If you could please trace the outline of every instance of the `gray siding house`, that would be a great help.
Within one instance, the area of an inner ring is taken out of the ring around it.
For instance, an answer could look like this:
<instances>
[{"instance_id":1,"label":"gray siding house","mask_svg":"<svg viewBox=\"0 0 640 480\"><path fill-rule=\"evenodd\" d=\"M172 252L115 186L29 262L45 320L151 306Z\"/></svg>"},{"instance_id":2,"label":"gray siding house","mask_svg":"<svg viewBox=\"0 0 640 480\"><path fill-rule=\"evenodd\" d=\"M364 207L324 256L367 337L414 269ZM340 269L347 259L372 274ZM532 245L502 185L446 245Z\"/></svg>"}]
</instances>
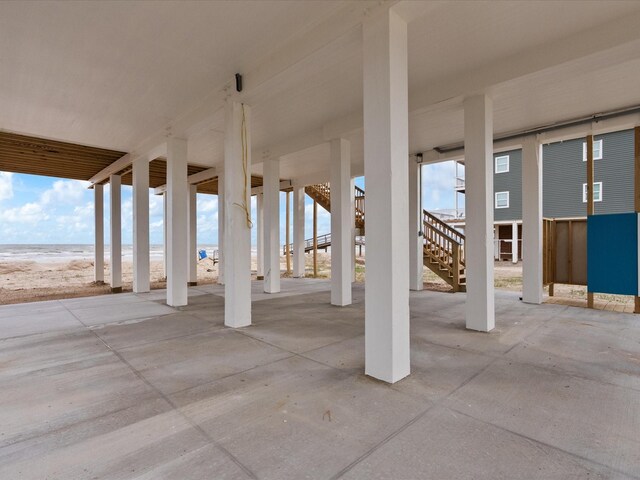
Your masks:
<instances>
[{"instance_id":1,"label":"gray siding house","mask_svg":"<svg viewBox=\"0 0 640 480\"><path fill-rule=\"evenodd\" d=\"M521 150L514 150L494 155L494 221L511 221L522 218L522 154Z\"/></svg>"},{"instance_id":2,"label":"gray siding house","mask_svg":"<svg viewBox=\"0 0 640 480\"><path fill-rule=\"evenodd\" d=\"M584 190L586 183L586 162L583 158L583 153L586 148L584 139L576 139L543 146L543 215L548 218L586 217L587 205ZM595 214L634 212L633 196L634 192L634 130L626 130L594 137L594 178Z\"/></svg>"},{"instance_id":3,"label":"gray siding house","mask_svg":"<svg viewBox=\"0 0 640 480\"><path fill-rule=\"evenodd\" d=\"M547 218L567 218L586 217L587 206L586 187L586 142L583 138L543 145L543 215ZM634 212L634 133L632 129L594 136L594 178L595 214ZM521 149L494 154L494 198L495 258L516 261L522 258L522 160Z\"/></svg>"},{"instance_id":4,"label":"gray siding house","mask_svg":"<svg viewBox=\"0 0 640 480\"><path fill-rule=\"evenodd\" d=\"M586 216L586 143L582 138L543 145L543 215L548 218L569 218ZM594 137L594 178L595 214L632 212L634 208L633 200L634 152L634 130L626 130ZM520 221L522 217L522 203L521 150L515 150L494 155L494 218L495 222L512 221ZM507 207L503 201L508 198ZM507 161L508 168L503 168Z\"/></svg>"}]
</instances>

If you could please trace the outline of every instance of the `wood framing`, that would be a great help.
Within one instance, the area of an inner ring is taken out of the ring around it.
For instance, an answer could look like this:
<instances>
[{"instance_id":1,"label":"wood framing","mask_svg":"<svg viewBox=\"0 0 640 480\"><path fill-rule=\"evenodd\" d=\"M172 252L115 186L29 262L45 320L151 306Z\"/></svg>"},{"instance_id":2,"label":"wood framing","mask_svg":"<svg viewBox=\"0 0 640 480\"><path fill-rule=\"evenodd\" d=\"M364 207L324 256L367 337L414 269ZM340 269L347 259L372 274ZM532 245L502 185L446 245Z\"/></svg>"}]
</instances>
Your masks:
<instances>
[{"instance_id":1,"label":"wood framing","mask_svg":"<svg viewBox=\"0 0 640 480\"><path fill-rule=\"evenodd\" d=\"M586 139L587 161L587 216L594 215L594 194L593 190L594 182L593 147L593 135L588 135ZM593 308L594 304L594 296L593 292L587 291L587 304L588 308Z\"/></svg>"},{"instance_id":2,"label":"wood framing","mask_svg":"<svg viewBox=\"0 0 640 480\"><path fill-rule=\"evenodd\" d=\"M53 177L87 181L102 170L127 154L125 152L45 139L41 138L0 131L0 171Z\"/></svg>"}]
</instances>

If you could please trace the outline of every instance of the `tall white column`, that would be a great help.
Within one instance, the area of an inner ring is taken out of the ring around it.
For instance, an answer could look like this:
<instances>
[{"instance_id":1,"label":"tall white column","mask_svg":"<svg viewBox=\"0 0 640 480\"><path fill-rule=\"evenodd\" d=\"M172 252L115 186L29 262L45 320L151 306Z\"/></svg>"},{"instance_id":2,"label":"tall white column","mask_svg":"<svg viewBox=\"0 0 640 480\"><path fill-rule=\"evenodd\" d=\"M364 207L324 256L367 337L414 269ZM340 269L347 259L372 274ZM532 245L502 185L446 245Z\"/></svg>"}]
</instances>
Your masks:
<instances>
[{"instance_id":1,"label":"tall white column","mask_svg":"<svg viewBox=\"0 0 640 480\"><path fill-rule=\"evenodd\" d=\"M121 254L122 250L121 243L121 176L117 175L110 175L110 260L111 264L110 275L110 280L112 292L117 293L122 292L122 261Z\"/></svg>"},{"instance_id":2,"label":"tall white column","mask_svg":"<svg viewBox=\"0 0 640 480\"><path fill-rule=\"evenodd\" d=\"M278 159L268 159L263 162L264 208L264 293L276 293L280 292L280 225L279 216L280 212L279 203L279 163Z\"/></svg>"},{"instance_id":3,"label":"tall white column","mask_svg":"<svg viewBox=\"0 0 640 480\"><path fill-rule=\"evenodd\" d=\"M415 161L415 158L410 158L409 161L409 278L409 285L411 290L418 291L423 290L423 245L424 245L422 233L423 227L422 201L421 194L421 164Z\"/></svg>"},{"instance_id":4,"label":"tall white column","mask_svg":"<svg viewBox=\"0 0 640 480\"><path fill-rule=\"evenodd\" d=\"M100 284L104 283L104 192L104 187L100 184L96 184L94 187L94 278L95 282Z\"/></svg>"},{"instance_id":5,"label":"tall white column","mask_svg":"<svg viewBox=\"0 0 640 480\"><path fill-rule=\"evenodd\" d=\"M167 278L168 264L168 233L167 235L168 227L168 222L167 218L168 212L168 195L166 191L162 194L163 198L163 268L165 280Z\"/></svg>"},{"instance_id":6,"label":"tall white column","mask_svg":"<svg viewBox=\"0 0 640 480\"><path fill-rule=\"evenodd\" d=\"M526 139L523 145L522 183L523 249L523 301L527 303L538 304L543 303L543 233L542 229L543 215L543 167L542 148L536 138L532 137Z\"/></svg>"},{"instance_id":7,"label":"tall white column","mask_svg":"<svg viewBox=\"0 0 640 480\"><path fill-rule=\"evenodd\" d=\"M149 163L145 157L133 163L133 240L133 291L137 293L150 292L150 287L149 217Z\"/></svg>"},{"instance_id":8,"label":"tall white column","mask_svg":"<svg viewBox=\"0 0 640 480\"><path fill-rule=\"evenodd\" d=\"M256 196L256 213L257 229L256 233L257 253L257 277L264 279L264 197L263 193L258 193Z\"/></svg>"},{"instance_id":9,"label":"tall white column","mask_svg":"<svg viewBox=\"0 0 640 480\"><path fill-rule=\"evenodd\" d=\"M375 260L367 263L365 299L365 374L387 382L395 382L410 374L409 311L409 284L407 272L409 268L408 241L408 95L407 72L407 24L392 8L367 19L363 25L364 128L364 150L366 187L367 257Z\"/></svg>"},{"instance_id":10,"label":"tall white column","mask_svg":"<svg viewBox=\"0 0 640 480\"><path fill-rule=\"evenodd\" d=\"M518 224L514 221L512 224L512 263L517 264L519 256L518 233Z\"/></svg>"},{"instance_id":11,"label":"tall white column","mask_svg":"<svg viewBox=\"0 0 640 480\"><path fill-rule=\"evenodd\" d=\"M193 286L197 285L197 202L197 185L189 185L189 204L188 227L189 234L188 241L189 245L188 272L188 285Z\"/></svg>"},{"instance_id":12,"label":"tall white column","mask_svg":"<svg viewBox=\"0 0 640 480\"><path fill-rule=\"evenodd\" d=\"M293 277L300 278L305 276L305 190L304 186L295 186L293 193Z\"/></svg>"},{"instance_id":13,"label":"tall white column","mask_svg":"<svg viewBox=\"0 0 640 480\"><path fill-rule=\"evenodd\" d=\"M250 220L251 158L251 108L236 101L228 100L225 106L224 208L225 212L224 244L225 294L225 325L232 327L243 327L251 324L251 224Z\"/></svg>"},{"instance_id":14,"label":"tall white column","mask_svg":"<svg viewBox=\"0 0 640 480\"><path fill-rule=\"evenodd\" d=\"M188 298L187 280L188 274L188 194L187 171L187 140L170 137L167 142L167 201L168 205L167 222L167 235L168 239L167 252L167 304L171 306L187 306Z\"/></svg>"},{"instance_id":15,"label":"tall white column","mask_svg":"<svg viewBox=\"0 0 640 480\"><path fill-rule=\"evenodd\" d=\"M223 285L225 284L225 271L224 267L225 263L224 253L225 231L225 195L224 197L225 182L223 173L219 173L218 176L218 248L218 284Z\"/></svg>"},{"instance_id":16,"label":"tall white column","mask_svg":"<svg viewBox=\"0 0 640 480\"><path fill-rule=\"evenodd\" d=\"M351 177L350 182L350 197L351 203L350 208L351 218L350 222L351 226L351 252L350 256L351 272L351 282L355 282L356 278L355 248L355 243L356 231L355 220L356 216L355 211L355 179Z\"/></svg>"},{"instance_id":17,"label":"tall white column","mask_svg":"<svg viewBox=\"0 0 640 480\"><path fill-rule=\"evenodd\" d=\"M491 99L485 95L476 95L464 100L466 207L466 239L465 244L467 293L466 308L466 325L468 329L483 331L491 331L495 326L493 253L493 219L494 207L493 178L493 115Z\"/></svg>"},{"instance_id":18,"label":"tall white column","mask_svg":"<svg viewBox=\"0 0 640 480\"><path fill-rule=\"evenodd\" d=\"M353 262L351 253L353 229L351 222L353 217L351 210L352 203L351 199L350 154L350 142L345 139L333 139L330 144L331 157L330 172L331 240L331 305L346 306L352 303L351 279Z\"/></svg>"}]
</instances>

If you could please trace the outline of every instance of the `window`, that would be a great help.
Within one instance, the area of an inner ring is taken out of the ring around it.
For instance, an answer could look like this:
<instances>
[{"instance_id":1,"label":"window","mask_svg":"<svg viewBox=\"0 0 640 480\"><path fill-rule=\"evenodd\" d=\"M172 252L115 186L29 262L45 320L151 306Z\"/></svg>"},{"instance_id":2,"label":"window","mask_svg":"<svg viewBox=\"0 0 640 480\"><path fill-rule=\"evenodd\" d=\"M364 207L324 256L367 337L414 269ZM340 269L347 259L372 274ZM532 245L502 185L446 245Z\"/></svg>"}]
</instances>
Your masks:
<instances>
[{"instance_id":1,"label":"window","mask_svg":"<svg viewBox=\"0 0 640 480\"><path fill-rule=\"evenodd\" d=\"M594 202L601 202L602 200L602 182L594 182L593 188L593 192ZM583 203L587 203L588 196L587 191L587 185L585 182L583 185Z\"/></svg>"},{"instance_id":2,"label":"window","mask_svg":"<svg viewBox=\"0 0 640 480\"><path fill-rule=\"evenodd\" d=\"M505 192L496 192L495 195L495 207L496 209L505 208L509 208L509 192L507 191Z\"/></svg>"},{"instance_id":3,"label":"window","mask_svg":"<svg viewBox=\"0 0 640 480\"><path fill-rule=\"evenodd\" d=\"M509 156L507 155L505 156L501 156L495 157L495 172L496 174L509 172Z\"/></svg>"},{"instance_id":4,"label":"window","mask_svg":"<svg viewBox=\"0 0 640 480\"><path fill-rule=\"evenodd\" d=\"M603 140L602 139L598 140L594 140L593 145L593 154L594 160L599 160L603 158ZM587 153L586 142L583 142L583 161L587 162Z\"/></svg>"}]
</instances>

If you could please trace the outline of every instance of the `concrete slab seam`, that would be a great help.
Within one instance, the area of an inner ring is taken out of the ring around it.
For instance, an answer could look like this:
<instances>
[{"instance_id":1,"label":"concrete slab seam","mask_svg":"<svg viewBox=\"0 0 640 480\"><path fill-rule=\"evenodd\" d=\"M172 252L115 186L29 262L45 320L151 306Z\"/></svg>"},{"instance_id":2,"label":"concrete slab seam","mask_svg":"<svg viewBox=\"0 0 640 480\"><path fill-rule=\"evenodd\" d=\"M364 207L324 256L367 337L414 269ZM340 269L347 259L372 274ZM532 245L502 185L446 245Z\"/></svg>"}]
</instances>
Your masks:
<instances>
[{"instance_id":1,"label":"concrete slab seam","mask_svg":"<svg viewBox=\"0 0 640 480\"><path fill-rule=\"evenodd\" d=\"M143 382L155 391L162 399L208 441L223 453L251 478L257 479L256 474L238 460L239 459L224 447L217 442L201 427L187 415L173 402L162 392L157 388L122 356L118 351L113 348L93 331L88 330L101 342L124 364ZM72 311L68 312L76 318Z\"/></svg>"},{"instance_id":2,"label":"concrete slab seam","mask_svg":"<svg viewBox=\"0 0 640 480\"><path fill-rule=\"evenodd\" d=\"M514 435L538 446L541 446L556 451L585 462L605 468L613 472L638 480L640 480L640 477L620 470L612 466L604 464L558 447L527 436L523 434L470 415L455 408L441 405L444 408L452 412L498 429Z\"/></svg>"}]
</instances>

